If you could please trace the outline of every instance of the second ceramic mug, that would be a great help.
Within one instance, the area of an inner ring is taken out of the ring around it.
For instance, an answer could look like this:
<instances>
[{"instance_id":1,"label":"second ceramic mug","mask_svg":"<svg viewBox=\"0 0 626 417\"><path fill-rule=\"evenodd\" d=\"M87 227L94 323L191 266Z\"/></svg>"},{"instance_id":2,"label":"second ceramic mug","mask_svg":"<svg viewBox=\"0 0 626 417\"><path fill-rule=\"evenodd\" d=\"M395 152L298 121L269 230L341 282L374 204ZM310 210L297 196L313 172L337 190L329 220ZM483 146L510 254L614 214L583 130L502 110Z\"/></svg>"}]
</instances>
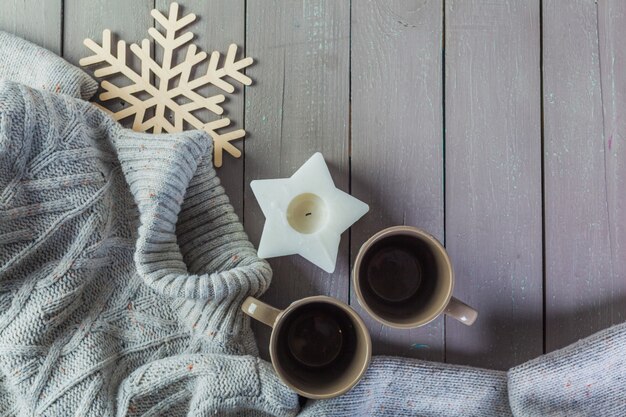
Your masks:
<instances>
[{"instance_id":1,"label":"second ceramic mug","mask_svg":"<svg viewBox=\"0 0 626 417\"><path fill-rule=\"evenodd\" d=\"M336 299L325 296L314 296L295 301L284 310L279 310L252 297L247 297L242 306L243 313L272 327L269 350L273 367L283 382L300 394L308 398L319 399L335 397L348 391L361 379L369 365L371 357L371 342L369 333L363 321L350 307Z\"/></svg>"},{"instance_id":2,"label":"second ceramic mug","mask_svg":"<svg viewBox=\"0 0 626 417\"><path fill-rule=\"evenodd\" d=\"M353 271L353 283L359 303L369 314L381 323L397 328L412 328L427 324L443 313L454 318L467 325L473 324L477 317L477 311L452 296L454 284L454 274L452 265L446 250L438 240L426 232L416 228L407 226L394 226L378 232L363 244L355 260Z\"/></svg>"}]
</instances>

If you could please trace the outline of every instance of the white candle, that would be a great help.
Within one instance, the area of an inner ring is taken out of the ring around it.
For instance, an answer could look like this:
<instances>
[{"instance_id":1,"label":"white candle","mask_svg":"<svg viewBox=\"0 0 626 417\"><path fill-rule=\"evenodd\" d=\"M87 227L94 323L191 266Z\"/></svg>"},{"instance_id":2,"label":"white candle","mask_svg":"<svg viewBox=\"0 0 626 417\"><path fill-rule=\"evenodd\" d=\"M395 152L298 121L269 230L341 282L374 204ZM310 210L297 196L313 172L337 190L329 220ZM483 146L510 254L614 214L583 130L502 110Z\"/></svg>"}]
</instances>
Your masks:
<instances>
[{"instance_id":1,"label":"white candle","mask_svg":"<svg viewBox=\"0 0 626 417\"><path fill-rule=\"evenodd\" d=\"M296 254L300 255L329 273L334 272L341 233L346 230L369 210L368 205L336 188L322 154L317 152L295 173L289 178L251 181L251 188L265 216L266 220L257 254L262 258L268 258Z\"/></svg>"}]
</instances>

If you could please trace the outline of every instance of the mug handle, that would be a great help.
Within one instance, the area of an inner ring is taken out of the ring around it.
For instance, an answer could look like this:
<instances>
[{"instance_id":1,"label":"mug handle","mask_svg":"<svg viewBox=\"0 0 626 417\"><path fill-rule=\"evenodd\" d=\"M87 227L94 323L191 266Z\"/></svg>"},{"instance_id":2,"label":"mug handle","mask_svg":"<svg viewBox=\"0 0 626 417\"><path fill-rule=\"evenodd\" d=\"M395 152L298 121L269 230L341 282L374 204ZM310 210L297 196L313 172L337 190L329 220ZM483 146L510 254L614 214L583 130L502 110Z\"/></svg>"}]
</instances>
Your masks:
<instances>
[{"instance_id":1,"label":"mug handle","mask_svg":"<svg viewBox=\"0 0 626 417\"><path fill-rule=\"evenodd\" d=\"M242 309L244 313L253 318L273 328L276 320L278 316L282 311L271 306L253 297L249 296L242 305Z\"/></svg>"},{"instance_id":2,"label":"mug handle","mask_svg":"<svg viewBox=\"0 0 626 417\"><path fill-rule=\"evenodd\" d=\"M468 305L459 300L454 297L452 297L449 302L444 311L445 314L455 319L464 324L469 326L473 324L477 318L478 312L474 309Z\"/></svg>"}]
</instances>

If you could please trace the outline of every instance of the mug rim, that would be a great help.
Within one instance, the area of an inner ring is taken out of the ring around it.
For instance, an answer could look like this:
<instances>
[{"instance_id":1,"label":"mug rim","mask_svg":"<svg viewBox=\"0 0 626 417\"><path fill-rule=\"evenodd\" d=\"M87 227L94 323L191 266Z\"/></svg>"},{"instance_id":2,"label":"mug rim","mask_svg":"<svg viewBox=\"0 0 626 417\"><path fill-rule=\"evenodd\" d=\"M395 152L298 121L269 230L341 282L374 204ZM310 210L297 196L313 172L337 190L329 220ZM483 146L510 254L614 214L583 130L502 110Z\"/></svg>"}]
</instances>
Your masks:
<instances>
[{"instance_id":1,"label":"mug rim","mask_svg":"<svg viewBox=\"0 0 626 417\"><path fill-rule=\"evenodd\" d=\"M352 281L359 305L372 317L380 323L396 329L408 329L421 327L433 321L442 314L449 303L453 293L455 280L453 265L445 248L437 238L422 229L416 227L403 225L401 226L393 226L380 230L363 243L358 252L353 265L352 277ZM409 323L400 323L387 320L379 315L371 309L364 299L359 281L359 274L363 258L366 252L371 248L373 244L384 238L395 235L404 235L415 236L424 239L431 243L441 253L449 271L450 283L445 300L437 310L425 319Z\"/></svg>"},{"instance_id":2,"label":"mug rim","mask_svg":"<svg viewBox=\"0 0 626 417\"><path fill-rule=\"evenodd\" d=\"M269 350L272 366L284 384L301 395L311 399L326 399L336 397L345 393L351 389L360 381L370 365L372 353L372 348L371 337L368 329L365 323L355 310L347 304L333 297L322 295L316 295L303 298L295 301L279 313L271 332L269 344ZM340 308L356 321L359 326L364 329L364 333L367 337L365 341L366 357L361 368L354 379L346 386L334 392L326 394L313 394L302 390L290 383L283 372L276 367L276 348L278 331L281 323L287 315L299 307L314 302L322 302L332 304Z\"/></svg>"}]
</instances>

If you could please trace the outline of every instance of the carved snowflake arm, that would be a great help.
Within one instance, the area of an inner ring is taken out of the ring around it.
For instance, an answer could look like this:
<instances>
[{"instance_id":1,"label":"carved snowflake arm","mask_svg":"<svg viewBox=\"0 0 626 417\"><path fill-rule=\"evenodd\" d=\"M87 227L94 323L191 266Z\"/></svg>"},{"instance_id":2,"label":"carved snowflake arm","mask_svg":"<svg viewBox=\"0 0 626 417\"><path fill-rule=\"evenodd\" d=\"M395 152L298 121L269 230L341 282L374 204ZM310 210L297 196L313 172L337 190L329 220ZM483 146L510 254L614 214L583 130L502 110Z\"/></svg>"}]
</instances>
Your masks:
<instances>
[{"instance_id":1,"label":"carved snowflake arm","mask_svg":"<svg viewBox=\"0 0 626 417\"><path fill-rule=\"evenodd\" d=\"M154 71L159 68L158 64L154 61L150 55L150 41L147 39L143 39L140 46L136 44L131 44L130 49L139 60L141 63L141 77L142 81L146 84L150 84L150 71Z\"/></svg>"},{"instance_id":2,"label":"carved snowflake arm","mask_svg":"<svg viewBox=\"0 0 626 417\"><path fill-rule=\"evenodd\" d=\"M170 6L169 14L167 18L159 11L154 8L151 12L152 17L165 29L165 37L160 31L153 27L148 29L149 34L163 49L163 63L162 67L166 71L170 69L172 64L173 51L182 46L193 39L193 32L186 32L179 36L176 35L176 32L195 21L196 17L193 13L187 15L178 20L178 4L173 2Z\"/></svg>"},{"instance_id":3,"label":"carved snowflake arm","mask_svg":"<svg viewBox=\"0 0 626 417\"><path fill-rule=\"evenodd\" d=\"M173 32L172 37L175 32L187 26L192 23L196 19L196 15L193 13L188 14L177 21L178 16L178 12L179 8L177 3L173 3L170 5L169 16L165 17L161 12L154 8L151 12L152 17L162 26L167 30L171 30Z\"/></svg>"},{"instance_id":4,"label":"carved snowflake arm","mask_svg":"<svg viewBox=\"0 0 626 417\"><path fill-rule=\"evenodd\" d=\"M145 101L141 100L132 94L142 90L142 86L132 85L124 87L119 87L107 81L103 81L101 85L104 91L99 98L103 101L119 98L129 105L116 112L111 112L114 119L119 121L134 115L133 126L133 130L144 130L143 121L146 109L156 104L156 99L153 97Z\"/></svg>"},{"instance_id":5,"label":"carved snowflake arm","mask_svg":"<svg viewBox=\"0 0 626 417\"><path fill-rule=\"evenodd\" d=\"M194 21L196 17L193 13L178 19L178 3L171 3L169 13L167 19L162 13L155 9L150 13L153 17L165 30L165 35L155 28L149 28L148 33L163 50L163 56L161 62L160 68L154 68L153 70L159 79L159 83L158 90L160 95L167 95L170 82L177 74L171 71L173 63L173 55L175 50L187 43L193 38L193 33L187 31L178 37L176 32ZM159 100L155 108L155 117L164 121L166 120L165 111L169 104ZM159 124L155 124L153 131L155 133L160 133L163 128L168 132L168 128L173 126L167 122L168 126L163 126ZM188 75L182 77L188 79Z\"/></svg>"},{"instance_id":6,"label":"carved snowflake arm","mask_svg":"<svg viewBox=\"0 0 626 417\"><path fill-rule=\"evenodd\" d=\"M173 74L180 74L181 76L179 81L179 85L186 85L188 82L191 75L191 71L194 66L202 62L206 59L207 55L204 51L197 53L197 45L192 44L188 47L184 61L182 62L172 69Z\"/></svg>"},{"instance_id":7,"label":"carved snowflake arm","mask_svg":"<svg viewBox=\"0 0 626 417\"><path fill-rule=\"evenodd\" d=\"M126 41L120 40L117 45L117 56L112 53L111 48L111 31L107 29L103 31L102 42L102 47L89 38L84 40L84 45L95 53L92 55L82 59L78 62L82 66L86 66L104 63L109 64L93 72L96 77L104 77L119 73L136 82L141 76L135 72L130 68L126 66Z\"/></svg>"},{"instance_id":8,"label":"carved snowflake arm","mask_svg":"<svg viewBox=\"0 0 626 417\"><path fill-rule=\"evenodd\" d=\"M142 63L142 76L144 69L147 74L149 69L160 79L171 80L180 74L180 78L177 87L170 89L167 94L171 98L178 97L187 87L187 82L190 76L192 68L206 59L207 56L205 52L196 53L198 48L194 45L190 45L187 51L185 60L170 70L165 70L154 61L150 56L149 41L144 39L141 49L137 44L131 44L130 49L139 59Z\"/></svg>"},{"instance_id":9,"label":"carved snowflake arm","mask_svg":"<svg viewBox=\"0 0 626 417\"><path fill-rule=\"evenodd\" d=\"M223 158L223 152L225 151L236 158L241 157L241 151L229 142L242 138L245 134L244 129L232 130L222 134L215 131L230 125L230 119L226 118L222 118L206 124L202 128L212 137L214 144L213 154L214 160L214 165L218 168L222 166Z\"/></svg>"},{"instance_id":10,"label":"carved snowflake arm","mask_svg":"<svg viewBox=\"0 0 626 417\"><path fill-rule=\"evenodd\" d=\"M218 69L220 58L220 52L214 51L211 55L206 74L193 80L188 83L188 88L195 89L206 84L212 84L226 92L230 93L234 92L234 86L222 78L229 77L245 85L251 85L252 80L240 71L253 64L253 59L249 57L236 61L237 49L237 44L231 44L225 58L224 66Z\"/></svg>"},{"instance_id":11,"label":"carved snowflake arm","mask_svg":"<svg viewBox=\"0 0 626 417\"><path fill-rule=\"evenodd\" d=\"M150 56L150 41L147 39L143 39L141 43L141 49L139 49L143 54L147 55L149 59L142 59L136 54L138 53L133 50L136 44L131 44L130 48L140 60L141 64L141 78L145 84L150 84L150 64L155 62Z\"/></svg>"}]
</instances>

